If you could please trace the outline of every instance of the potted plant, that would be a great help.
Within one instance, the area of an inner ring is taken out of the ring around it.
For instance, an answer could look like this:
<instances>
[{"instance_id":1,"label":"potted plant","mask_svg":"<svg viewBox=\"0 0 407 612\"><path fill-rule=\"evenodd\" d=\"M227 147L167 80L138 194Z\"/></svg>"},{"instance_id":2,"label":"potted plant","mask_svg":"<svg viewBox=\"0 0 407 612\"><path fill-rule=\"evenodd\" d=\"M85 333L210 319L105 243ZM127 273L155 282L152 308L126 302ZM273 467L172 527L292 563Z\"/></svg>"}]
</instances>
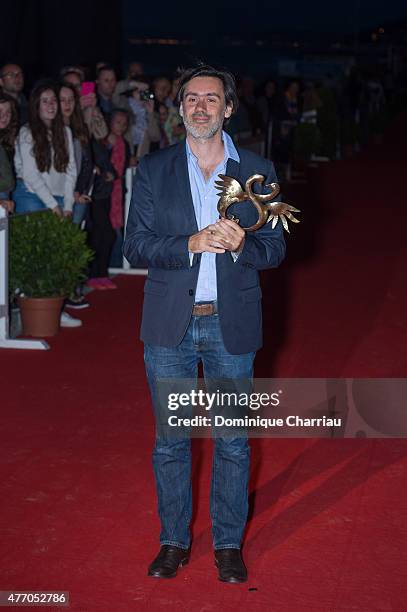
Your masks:
<instances>
[{"instance_id":1,"label":"potted plant","mask_svg":"<svg viewBox=\"0 0 407 612\"><path fill-rule=\"evenodd\" d=\"M64 298L72 294L76 286L86 278L84 274L88 263L92 257L92 252L87 246L85 233L67 219L60 219L50 210L11 216L9 227L9 287L11 298L17 297L21 311L23 334L38 337L55 335L58 331L60 315Z\"/></svg>"}]
</instances>

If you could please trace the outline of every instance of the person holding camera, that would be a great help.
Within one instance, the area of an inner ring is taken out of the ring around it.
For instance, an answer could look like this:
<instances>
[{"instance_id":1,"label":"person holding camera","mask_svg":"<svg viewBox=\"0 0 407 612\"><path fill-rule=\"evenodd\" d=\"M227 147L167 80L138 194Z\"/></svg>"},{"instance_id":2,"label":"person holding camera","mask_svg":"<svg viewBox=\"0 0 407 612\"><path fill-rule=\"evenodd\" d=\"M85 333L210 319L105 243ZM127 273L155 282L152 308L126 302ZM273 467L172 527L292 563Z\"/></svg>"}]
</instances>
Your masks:
<instances>
[{"instance_id":1,"label":"person holding camera","mask_svg":"<svg viewBox=\"0 0 407 612\"><path fill-rule=\"evenodd\" d=\"M154 94L150 91L148 79L141 77L137 80L122 81L116 89L114 100L117 107L126 109L129 113L130 117L130 125L126 137L129 142L131 150L138 160L149 152L158 148L161 138L161 134L159 120L154 108Z\"/></svg>"}]
</instances>

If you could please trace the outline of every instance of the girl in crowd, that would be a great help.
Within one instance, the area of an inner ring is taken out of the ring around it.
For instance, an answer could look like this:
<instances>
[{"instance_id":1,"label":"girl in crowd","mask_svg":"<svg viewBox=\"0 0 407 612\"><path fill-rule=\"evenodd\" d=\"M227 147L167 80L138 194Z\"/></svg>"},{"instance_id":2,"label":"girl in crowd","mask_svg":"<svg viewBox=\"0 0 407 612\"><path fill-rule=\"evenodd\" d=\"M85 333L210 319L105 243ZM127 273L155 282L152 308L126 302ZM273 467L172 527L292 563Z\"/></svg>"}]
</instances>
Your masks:
<instances>
[{"instance_id":1,"label":"girl in crowd","mask_svg":"<svg viewBox=\"0 0 407 612\"><path fill-rule=\"evenodd\" d=\"M74 204L72 222L80 226L84 220L86 216L88 206L91 200L90 194L92 189L93 177L93 160L88 129L85 123L79 101L79 96L77 88L70 83L63 83L60 88L59 94L59 98L63 120L65 125L70 127L72 132L74 152L77 174L77 178L74 196ZM76 309L83 309L89 307L89 304L84 297L82 291L82 287L78 286L74 295L70 296L66 301L65 306Z\"/></svg>"},{"instance_id":2,"label":"girl in crowd","mask_svg":"<svg viewBox=\"0 0 407 612\"><path fill-rule=\"evenodd\" d=\"M73 85L66 83L61 86L59 93L59 97L64 124L72 130L74 153L77 172L77 178L74 195L73 222L80 225L85 217L86 213L86 207L91 199L88 194L91 188L93 173L93 163L88 130L83 118L79 102L79 97L76 89Z\"/></svg>"},{"instance_id":3,"label":"girl in crowd","mask_svg":"<svg viewBox=\"0 0 407 612\"><path fill-rule=\"evenodd\" d=\"M17 181L17 185L13 195L17 213L51 209L58 217L71 216L74 202L74 192L77 176L71 129L64 125L58 98L58 86L53 81L42 81L33 88L29 102L29 123L21 128L18 135L14 160ZM82 324L80 320L71 318L66 312L61 313L61 327L78 327Z\"/></svg>"},{"instance_id":4,"label":"girl in crowd","mask_svg":"<svg viewBox=\"0 0 407 612\"><path fill-rule=\"evenodd\" d=\"M93 146L94 159L97 170L90 208L89 242L91 247L95 252L95 257L91 265L90 278L87 285L95 289L115 289L116 285L108 278L108 264L113 245L123 225L123 203L124 191L123 187L125 171L128 165L130 153L128 144L123 137L128 127L128 114L122 110L115 110L110 117L110 131L108 136L105 140L94 141Z\"/></svg>"},{"instance_id":5,"label":"girl in crowd","mask_svg":"<svg viewBox=\"0 0 407 612\"><path fill-rule=\"evenodd\" d=\"M82 69L78 67L73 66L63 69L61 72L61 82L73 85L80 99L80 105L85 123L87 126L90 136L99 139L105 138L109 132L101 111L97 106L97 98L95 93L89 93L84 96L81 92L81 86L84 79L84 74Z\"/></svg>"},{"instance_id":6,"label":"girl in crowd","mask_svg":"<svg viewBox=\"0 0 407 612\"><path fill-rule=\"evenodd\" d=\"M32 91L29 102L29 123L21 128L18 135L14 160L17 179L17 185L13 195L16 206L16 213L34 211L49 208L60 217L72 215L74 200L74 192L77 175L71 130L64 126L58 100L58 88L52 81L45 81L36 85Z\"/></svg>"},{"instance_id":7,"label":"girl in crowd","mask_svg":"<svg viewBox=\"0 0 407 612\"><path fill-rule=\"evenodd\" d=\"M4 93L0 92L0 205L10 212L13 210L13 203L10 197L11 192L15 186L15 182L13 170L14 145L18 127L18 118L16 105L13 98Z\"/></svg>"}]
</instances>

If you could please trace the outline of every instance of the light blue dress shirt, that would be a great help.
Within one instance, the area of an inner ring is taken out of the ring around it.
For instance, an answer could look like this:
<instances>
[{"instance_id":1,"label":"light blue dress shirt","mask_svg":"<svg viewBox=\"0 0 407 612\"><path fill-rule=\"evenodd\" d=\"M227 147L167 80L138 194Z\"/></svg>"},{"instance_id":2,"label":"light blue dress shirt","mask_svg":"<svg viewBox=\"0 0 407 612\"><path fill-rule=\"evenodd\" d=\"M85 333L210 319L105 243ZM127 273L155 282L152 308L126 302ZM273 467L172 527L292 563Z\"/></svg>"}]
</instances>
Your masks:
<instances>
[{"instance_id":1,"label":"light blue dress shirt","mask_svg":"<svg viewBox=\"0 0 407 612\"><path fill-rule=\"evenodd\" d=\"M216 168L207 182L199 166L197 157L193 154L187 141L186 146L189 177L192 197L196 219L199 231L211 224L215 223L219 218L217 207L219 199L218 191L215 184L219 174L225 174L227 162L229 158L239 163L240 159L231 137L223 130L222 137L225 153L224 158ZM210 301L215 301L217 298L216 253L202 252L196 292L195 302Z\"/></svg>"}]
</instances>

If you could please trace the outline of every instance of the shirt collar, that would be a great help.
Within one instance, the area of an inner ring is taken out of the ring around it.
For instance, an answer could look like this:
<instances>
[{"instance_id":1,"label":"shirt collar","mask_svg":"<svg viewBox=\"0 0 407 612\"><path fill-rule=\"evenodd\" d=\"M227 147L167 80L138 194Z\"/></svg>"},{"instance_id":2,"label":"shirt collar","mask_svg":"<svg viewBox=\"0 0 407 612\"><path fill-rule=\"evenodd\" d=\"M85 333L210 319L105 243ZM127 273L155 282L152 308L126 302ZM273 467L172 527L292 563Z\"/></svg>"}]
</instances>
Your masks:
<instances>
[{"instance_id":1,"label":"shirt collar","mask_svg":"<svg viewBox=\"0 0 407 612\"><path fill-rule=\"evenodd\" d=\"M230 135L224 131L222 133L222 137L224 144L226 152L226 160L231 159L237 162L238 163L240 163L240 158L238 152Z\"/></svg>"},{"instance_id":2,"label":"shirt collar","mask_svg":"<svg viewBox=\"0 0 407 612\"><path fill-rule=\"evenodd\" d=\"M240 158L236 148L230 135L223 130L222 133L222 140L224 145L225 151L224 161L227 162L229 158L233 160L240 164ZM197 162L197 157L193 153L191 149L187 140L186 141L186 146L187 156L189 160Z\"/></svg>"}]
</instances>

